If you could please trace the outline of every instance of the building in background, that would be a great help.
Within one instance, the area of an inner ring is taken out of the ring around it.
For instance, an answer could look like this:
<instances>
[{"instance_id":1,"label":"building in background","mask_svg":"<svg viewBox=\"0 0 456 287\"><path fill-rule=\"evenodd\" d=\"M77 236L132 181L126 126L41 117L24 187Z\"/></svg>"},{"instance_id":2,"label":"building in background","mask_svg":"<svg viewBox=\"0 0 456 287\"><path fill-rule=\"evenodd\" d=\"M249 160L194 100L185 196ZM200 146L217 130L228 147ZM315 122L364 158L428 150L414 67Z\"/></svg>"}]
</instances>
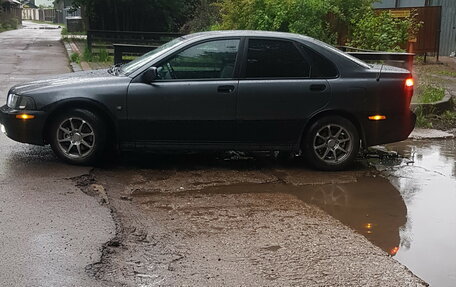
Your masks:
<instances>
[{"instance_id":1,"label":"building in background","mask_svg":"<svg viewBox=\"0 0 456 287\"><path fill-rule=\"evenodd\" d=\"M53 7L54 5L54 1L52 0L34 0L36 6L41 7Z\"/></svg>"},{"instance_id":2,"label":"building in background","mask_svg":"<svg viewBox=\"0 0 456 287\"><path fill-rule=\"evenodd\" d=\"M385 0L374 3L374 8L384 9L397 8L423 7L434 6L441 6L440 29L438 32L440 33L439 50L440 55L444 56L448 56L455 52L456 52L456 0Z\"/></svg>"}]
</instances>

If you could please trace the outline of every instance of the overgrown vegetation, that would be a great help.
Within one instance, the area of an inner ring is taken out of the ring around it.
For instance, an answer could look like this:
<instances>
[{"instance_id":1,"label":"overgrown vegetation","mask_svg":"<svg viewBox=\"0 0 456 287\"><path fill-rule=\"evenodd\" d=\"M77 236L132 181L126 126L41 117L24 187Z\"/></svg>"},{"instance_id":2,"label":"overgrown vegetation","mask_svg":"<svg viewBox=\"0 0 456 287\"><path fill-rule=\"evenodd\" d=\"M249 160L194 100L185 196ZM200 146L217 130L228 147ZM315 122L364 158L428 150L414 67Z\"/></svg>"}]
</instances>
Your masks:
<instances>
[{"instance_id":1,"label":"overgrown vegetation","mask_svg":"<svg viewBox=\"0 0 456 287\"><path fill-rule=\"evenodd\" d=\"M224 0L216 4L220 9L221 17L221 21L217 24L213 26L213 29L220 29L224 30L229 29L267 30L300 33L329 42L335 41L334 33L330 29L329 24L325 21L325 17L329 11L328 2L317 0L290 0L286 1L280 0Z\"/></svg>"},{"instance_id":2,"label":"overgrown vegetation","mask_svg":"<svg viewBox=\"0 0 456 287\"><path fill-rule=\"evenodd\" d=\"M416 126L422 128L433 128L433 124L428 114L426 114L420 109L419 109L415 111L417 117L416 120Z\"/></svg>"},{"instance_id":3,"label":"overgrown vegetation","mask_svg":"<svg viewBox=\"0 0 456 287\"><path fill-rule=\"evenodd\" d=\"M220 17L218 23L212 26L213 29L245 29L283 31L303 34L334 44L347 44L358 48L387 51L403 51L410 36L415 34L420 26L413 15L403 18L394 18L388 12L376 13L372 8L372 4L376 0L329 0L325 1L315 0L221 0L211 5L219 8Z\"/></svg>"},{"instance_id":4,"label":"overgrown vegetation","mask_svg":"<svg viewBox=\"0 0 456 287\"><path fill-rule=\"evenodd\" d=\"M448 110L440 114L433 112L429 113L425 113L420 109L416 110L415 112L417 116L416 126L422 128L434 128L444 130L451 130L456 128L456 111L453 107L453 110Z\"/></svg>"},{"instance_id":5,"label":"overgrown vegetation","mask_svg":"<svg viewBox=\"0 0 456 287\"><path fill-rule=\"evenodd\" d=\"M77 53L72 53L70 57L70 61L73 62L78 63L79 65L80 61L80 55Z\"/></svg>"},{"instance_id":6,"label":"overgrown vegetation","mask_svg":"<svg viewBox=\"0 0 456 287\"><path fill-rule=\"evenodd\" d=\"M80 61L91 62L112 62L112 58L107 50L103 48L98 50L97 53L94 53L87 48L89 47L85 47L84 51L80 57Z\"/></svg>"},{"instance_id":7,"label":"overgrown vegetation","mask_svg":"<svg viewBox=\"0 0 456 287\"><path fill-rule=\"evenodd\" d=\"M89 25L92 29L107 30L136 31L177 31L186 23L191 20L191 16L194 15L194 10L199 2L199 0L137 0L133 1L129 0L106 0L102 1L94 0L73 0L73 6L78 7L83 7L86 16L88 16L86 26ZM55 0L59 2L64 0Z\"/></svg>"},{"instance_id":8,"label":"overgrown vegetation","mask_svg":"<svg viewBox=\"0 0 456 287\"><path fill-rule=\"evenodd\" d=\"M5 16L2 17L2 12L4 15L4 11L3 13L1 7L0 9L0 32L16 29L18 28L18 20L15 18L4 18Z\"/></svg>"},{"instance_id":9,"label":"overgrown vegetation","mask_svg":"<svg viewBox=\"0 0 456 287\"><path fill-rule=\"evenodd\" d=\"M363 17L359 17L352 25L353 32L348 43L349 46L365 49L369 49L379 51L403 51L406 44L410 36L416 34L421 24L417 22L414 15L406 18L395 18L390 15L389 12L383 12L376 14L370 9L364 11Z\"/></svg>"},{"instance_id":10,"label":"overgrown vegetation","mask_svg":"<svg viewBox=\"0 0 456 287\"><path fill-rule=\"evenodd\" d=\"M404 50L408 39L420 27L413 16L403 18L394 18L388 12L378 14L372 9L372 5L376 0L227 0L109 0L102 1L89 0L73 0L74 7L83 7L87 16L91 29L131 31L171 31L194 32L212 29L245 29L282 31L303 34L334 44L348 44L360 48L376 50L393 51Z\"/></svg>"},{"instance_id":11,"label":"overgrown vegetation","mask_svg":"<svg viewBox=\"0 0 456 287\"><path fill-rule=\"evenodd\" d=\"M440 101L444 98L445 94L445 89L441 87L439 87L429 84L425 84L420 86L419 90L417 90L418 96L419 94L419 99L421 103L431 103L435 102Z\"/></svg>"}]
</instances>

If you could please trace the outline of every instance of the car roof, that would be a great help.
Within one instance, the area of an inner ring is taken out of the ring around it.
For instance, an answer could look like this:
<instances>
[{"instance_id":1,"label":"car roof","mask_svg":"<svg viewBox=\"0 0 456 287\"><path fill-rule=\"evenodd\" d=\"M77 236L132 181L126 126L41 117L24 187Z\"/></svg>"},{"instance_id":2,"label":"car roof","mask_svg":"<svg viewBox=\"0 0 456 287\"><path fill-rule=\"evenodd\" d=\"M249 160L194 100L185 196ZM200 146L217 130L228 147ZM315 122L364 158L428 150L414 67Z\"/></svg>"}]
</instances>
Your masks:
<instances>
[{"instance_id":1,"label":"car roof","mask_svg":"<svg viewBox=\"0 0 456 287\"><path fill-rule=\"evenodd\" d=\"M218 36L222 37L225 36L230 37L228 36L255 37L274 37L288 39L292 38L295 39L303 39L309 41L313 41L314 39L310 37L293 33L281 32L268 31L254 30L224 30L220 31L214 31L200 32L187 35L182 38L188 39L197 38L209 38L214 36Z\"/></svg>"}]
</instances>

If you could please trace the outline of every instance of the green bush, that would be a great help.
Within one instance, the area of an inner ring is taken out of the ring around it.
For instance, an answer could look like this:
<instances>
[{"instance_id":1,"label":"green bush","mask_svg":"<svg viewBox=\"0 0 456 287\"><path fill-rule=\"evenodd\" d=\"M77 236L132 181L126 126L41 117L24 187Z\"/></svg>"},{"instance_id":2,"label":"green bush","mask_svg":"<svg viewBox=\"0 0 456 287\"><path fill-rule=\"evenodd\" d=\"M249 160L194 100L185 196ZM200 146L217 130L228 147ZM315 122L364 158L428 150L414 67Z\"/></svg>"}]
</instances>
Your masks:
<instances>
[{"instance_id":1,"label":"green bush","mask_svg":"<svg viewBox=\"0 0 456 287\"><path fill-rule=\"evenodd\" d=\"M433 128L433 124L429 117L420 109L419 109L415 112L417 117L416 120L416 126L420 128Z\"/></svg>"},{"instance_id":2,"label":"green bush","mask_svg":"<svg viewBox=\"0 0 456 287\"><path fill-rule=\"evenodd\" d=\"M83 60L87 62L92 62L94 57L92 53L88 47L87 46L84 50L82 57L82 61Z\"/></svg>"},{"instance_id":3,"label":"green bush","mask_svg":"<svg viewBox=\"0 0 456 287\"><path fill-rule=\"evenodd\" d=\"M97 56L98 59L96 59L100 62L106 62L110 61L110 57L108 51L105 49L100 49Z\"/></svg>"},{"instance_id":4,"label":"green bush","mask_svg":"<svg viewBox=\"0 0 456 287\"><path fill-rule=\"evenodd\" d=\"M353 32L351 36L351 39L347 45L364 49L369 49L377 51L403 51L407 43L410 36L416 33L420 26L420 23L417 23L413 15L406 18L395 18L391 16L389 12L383 12L377 15L371 10L367 12L355 22L353 22Z\"/></svg>"},{"instance_id":5,"label":"green bush","mask_svg":"<svg viewBox=\"0 0 456 287\"><path fill-rule=\"evenodd\" d=\"M222 0L212 5L219 8L219 22L211 27L214 29L244 29L282 31L308 35L326 42L335 44L337 40L354 47L374 50L395 51L403 50L410 35L416 33L420 26L413 15L407 18L394 18L387 12L377 14L371 7L376 0L250 0ZM218 18L212 15L213 20ZM344 35L338 35L339 31Z\"/></svg>"},{"instance_id":6,"label":"green bush","mask_svg":"<svg viewBox=\"0 0 456 287\"><path fill-rule=\"evenodd\" d=\"M77 53L72 53L70 57L71 62L80 63L80 55Z\"/></svg>"},{"instance_id":7,"label":"green bush","mask_svg":"<svg viewBox=\"0 0 456 287\"><path fill-rule=\"evenodd\" d=\"M431 103L439 101L443 99L445 95L445 91L444 88L434 86L434 85L429 84L425 84L421 86L420 86L418 90L417 91L421 103Z\"/></svg>"},{"instance_id":8,"label":"green bush","mask_svg":"<svg viewBox=\"0 0 456 287\"><path fill-rule=\"evenodd\" d=\"M234 29L265 30L291 32L303 34L329 42L333 42L335 38L325 18L329 10L329 5L327 1L315 0L223 0L217 5L220 9L221 17L221 22L213 26L213 29L223 29L221 30Z\"/></svg>"}]
</instances>

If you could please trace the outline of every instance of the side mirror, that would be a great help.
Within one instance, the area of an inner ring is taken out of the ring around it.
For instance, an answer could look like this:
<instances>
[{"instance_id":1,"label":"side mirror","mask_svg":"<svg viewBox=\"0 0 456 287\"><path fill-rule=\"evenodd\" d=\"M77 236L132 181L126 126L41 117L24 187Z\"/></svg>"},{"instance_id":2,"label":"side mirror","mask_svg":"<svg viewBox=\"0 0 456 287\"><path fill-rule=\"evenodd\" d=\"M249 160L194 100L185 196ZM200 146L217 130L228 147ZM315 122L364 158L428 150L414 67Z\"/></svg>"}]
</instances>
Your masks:
<instances>
[{"instance_id":1,"label":"side mirror","mask_svg":"<svg viewBox=\"0 0 456 287\"><path fill-rule=\"evenodd\" d=\"M155 81L158 77L157 67L151 67L143 74L143 78L146 83L151 83Z\"/></svg>"}]
</instances>

